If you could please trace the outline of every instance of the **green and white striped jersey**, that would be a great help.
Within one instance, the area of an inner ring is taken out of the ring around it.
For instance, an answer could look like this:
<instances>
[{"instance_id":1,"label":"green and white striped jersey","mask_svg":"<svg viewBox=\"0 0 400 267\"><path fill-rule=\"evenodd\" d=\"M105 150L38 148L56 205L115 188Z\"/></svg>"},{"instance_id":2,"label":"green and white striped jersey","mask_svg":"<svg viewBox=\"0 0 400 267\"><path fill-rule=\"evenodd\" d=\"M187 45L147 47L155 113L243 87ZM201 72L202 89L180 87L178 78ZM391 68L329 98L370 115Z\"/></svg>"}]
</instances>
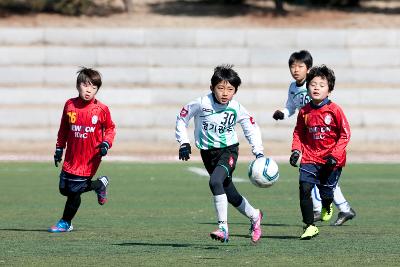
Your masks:
<instances>
[{"instance_id":1,"label":"green and white striped jersey","mask_svg":"<svg viewBox=\"0 0 400 267\"><path fill-rule=\"evenodd\" d=\"M216 102L212 92L191 102L184 106L177 117L176 124L176 140L181 144L186 143L190 143L187 132L187 128L190 120L194 116L195 129L194 131L195 143L198 149L206 150L216 148L222 148L239 143L235 128L236 123L240 124L246 138L252 147L252 151L254 155L263 153L263 148L260 130L252 116L250 116L247 110L235 100L231 100L227 105L223 105Z\"/></svg>"}]
</instances>

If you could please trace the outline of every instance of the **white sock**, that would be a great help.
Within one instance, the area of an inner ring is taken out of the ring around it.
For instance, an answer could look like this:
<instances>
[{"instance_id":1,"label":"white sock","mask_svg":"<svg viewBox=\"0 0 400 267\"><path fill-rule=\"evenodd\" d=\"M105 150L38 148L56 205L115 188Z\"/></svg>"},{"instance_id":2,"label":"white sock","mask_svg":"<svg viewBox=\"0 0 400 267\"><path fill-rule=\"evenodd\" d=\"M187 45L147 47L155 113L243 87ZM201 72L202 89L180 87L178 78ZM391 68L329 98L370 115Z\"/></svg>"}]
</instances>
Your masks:
<instances>
[{"instance_id":1,"label":"white sock","mask_svg":"<svg viewBox=\"0 0 400 267\"><path fill-rule=\"evenodd\" d=\"M228 202L226 194L223 194L219 195L213 196L215 209L216 210L218 222L219 226L223 226L226 230L228 230L227 219L228 206Z\"/></svg>"},{"instance_id":2,"label":"white sock","mask_svg":"<svg viewBox=\"0 0 400 267\"><path fill-rule=\"evenodd\" d=\"M320 195L319 190L317 186L314 186L311 192L311 194L313 205L313 211L316 212L321 212L322 206L321 198Z\"/></svg>"},{"instance_id":3,"label":"white sock","mask_svg":"<svg viewBox=\"0 0 400 267\"><path fill-rule=\"evenodd\" d=\"M241 213L247 217L253 222L255 222L258 220L259 214L259 210L252 207L245 197L243 197L243 199L241 203L236 209Z\"/></svg>"},{"instance_id":4,"label":"white sock","mask_svg":"<svg viewBox=\"0 0 400 267\"><path fill-rule=\"evenodd\" d=\"M337 207L340 212L346 212L346 213L350 211L350 206L343 194L339 185L338 184L334 190L334 203Z\"/></svg>"}]
</instances>

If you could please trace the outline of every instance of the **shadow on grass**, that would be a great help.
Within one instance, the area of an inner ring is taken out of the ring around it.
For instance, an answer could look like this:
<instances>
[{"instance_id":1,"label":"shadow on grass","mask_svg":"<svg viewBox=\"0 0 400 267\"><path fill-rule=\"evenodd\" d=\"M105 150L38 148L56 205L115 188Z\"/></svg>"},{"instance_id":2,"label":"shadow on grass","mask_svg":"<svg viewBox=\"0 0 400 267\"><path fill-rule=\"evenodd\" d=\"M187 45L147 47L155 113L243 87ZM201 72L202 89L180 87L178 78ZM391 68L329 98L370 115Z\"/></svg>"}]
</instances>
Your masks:
<instances>
[{"instance_id":1,"label":"shadow on grass","mask_svg":"<svg viewBox=\"0 0 400 267\"><path fill-rule=\"evenodd\" d=\"M297 239L300 237L296 236L287 236L289 235L281 236L264 235L260 238L265 240L270 239L280 239L284 240L291 239ZM248 238L250 239L250 235L230 234L231 237L235 237Z\"/></svg>"},{"instance_id":2,"label":"shadow on grass","mask_svg":"<svg viewBox=\"0 0 400 267\"><path fill-rule=\"evenodd\" d=\"M283 224L279 223L264 223L260 224L263 226L276 227L288 227L299 226L297 225ZM212 222L201 222L197 224L212 225L216 225L216 223ZM230 221L229 225L251 225L248 223L231 223Z\"/></svg>"},{"instance_id":3,"label":"shadow on grass","mask_svg":"<svg viewBox=\"0 0 400 267\"><path fill-rule=\"evenodd\" d=\"M201 245L197 244L179 243L160 243L142 242L127 242L123 243L114 244L112 245L121 246L144 246L159 247L163 247L182 248L196 248L208 250L217 250L221 248L222 247L217 246ZM224 247L230 245L225 244Z\"/></svg>"},{"instance_id":4,"label":"shadow on grass","mask_svg":"<svg viewBox=\"0 0 400 267\"><path fill-rule=\"evenodd\" d=\"M9 228L4 228L0 229L0 231L9 231L26 232L48 232L48 230L46 229L25 229Z\"/></svg>"}]
</instances>

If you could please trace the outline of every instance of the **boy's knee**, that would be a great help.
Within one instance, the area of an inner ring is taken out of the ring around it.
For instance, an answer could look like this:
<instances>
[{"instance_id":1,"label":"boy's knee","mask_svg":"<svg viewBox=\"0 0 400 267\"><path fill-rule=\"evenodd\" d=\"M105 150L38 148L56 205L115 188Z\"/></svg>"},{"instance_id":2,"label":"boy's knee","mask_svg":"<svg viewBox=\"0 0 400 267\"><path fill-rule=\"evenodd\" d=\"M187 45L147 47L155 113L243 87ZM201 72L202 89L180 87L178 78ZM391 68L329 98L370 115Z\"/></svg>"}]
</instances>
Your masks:
<instances>
[{"instance_id":1,"label":"boy's knee","mask_svg":"<svg viewBox=\"0 0 400 267\"><path fill-rule=\"evenodd\" d=\"M220 180L214 179L210 179L209 182L209 186L213 194L216 195L224 194L225 193L223 189L223 184Z\"/></svg>"},{"instance_id":2,"label":"boy's knee","mask_svg":"<svg viewBox=\"0 0 400 267\"><path fill-rule=\"evenodd\" d=\"M66 189L68 188L59 188L60 195L61 193L63 196L67 196L71 193Z\"/></svg>"}]
</instances>

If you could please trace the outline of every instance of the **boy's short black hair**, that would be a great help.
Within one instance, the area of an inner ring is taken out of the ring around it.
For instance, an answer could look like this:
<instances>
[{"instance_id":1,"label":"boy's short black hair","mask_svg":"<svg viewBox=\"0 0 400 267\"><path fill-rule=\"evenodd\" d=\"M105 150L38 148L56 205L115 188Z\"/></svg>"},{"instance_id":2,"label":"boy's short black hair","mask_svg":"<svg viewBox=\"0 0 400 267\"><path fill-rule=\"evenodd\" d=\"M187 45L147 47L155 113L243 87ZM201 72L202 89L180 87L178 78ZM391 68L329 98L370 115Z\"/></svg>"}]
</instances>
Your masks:
<instances>
[{"instance_id":1,"label":"boy's short black hair","mask_svg":"<svg viewBox=\"0 0 400 267\"><path fill-rule=\"evenodd\" d=\"M309 51L305 50L300 50L300 51L292 53L288 61L289 67L296 61L298 61L302 62L306 65L307 69L310 69L313 65L313 59Z\"/></svg>"},{"instance_id":2,"label":"boy's short black hair","mask_svg":"<svg viewBox=\"0 0 400 267\"><path fill-rule=\"evenodd\" d=\"M241 83L241 80L238 74L234 69L233 71L233 65L219 65L214 69L214 73L211 79L211 85L212 89L219 83L222 81L226 81L230 83L235 89L235 93L236 93Z\"/></svg>"},{"instance_id":3,"label":"boy's short black hair","mask_svg":"<svg viewBox=\"0 0 400 267\"><path fill-rule=\"evenodd\" d=\"M93 69L84 67L81 67L81 69L77 71L78 76L77 77L76 85L77 89L78 89L81 83L88 83L88 82L96 86L99 90L102 84L101 75L98 71L97 71Z\"/></svg>"},{"instance_id":4,"label":"boy's short black hair","mask_svg":"<svg viewBox=\"0 0 400 267\"><path fill-rule=\"evenodd\" d=\"M328 82L328 88L329 92L333 91L334 90L335 82L335 75L333 70L329 68L325 65L320 65L322 66L316 66L310 69L306 77L306 82L307 90L309 85L309 84L313 78L318 77L325 78Z\"/></svg>"}]
</instances>

